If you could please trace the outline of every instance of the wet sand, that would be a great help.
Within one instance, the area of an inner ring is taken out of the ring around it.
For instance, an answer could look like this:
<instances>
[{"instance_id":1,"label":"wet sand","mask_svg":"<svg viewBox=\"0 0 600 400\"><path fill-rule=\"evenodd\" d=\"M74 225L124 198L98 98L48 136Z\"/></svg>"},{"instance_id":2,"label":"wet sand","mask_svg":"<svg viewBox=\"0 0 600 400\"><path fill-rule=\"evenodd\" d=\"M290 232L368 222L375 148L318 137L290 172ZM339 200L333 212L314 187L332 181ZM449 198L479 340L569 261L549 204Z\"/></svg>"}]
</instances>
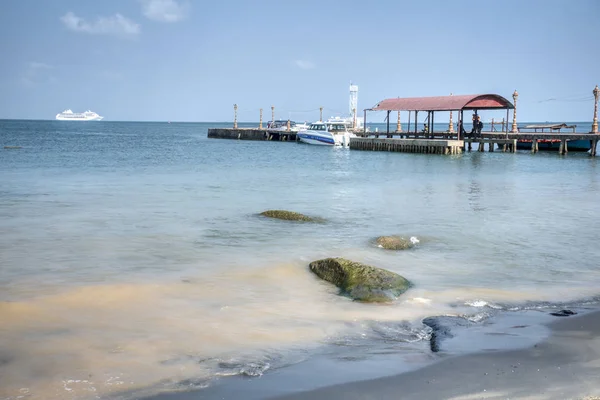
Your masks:
<instances>
[{"instance_id":1,"label":"wet sand","mask_svg":"<svg viewBox=\"0 0 600 400\"><path fill-rule=\"evenodd\" d=\"M600 311L579 316L564 317L550 324L552 334L548 339L528 349L467 355L450 358L424 368L396 376L328 387L276 398L277 400L340 399L350 400L383 399L452 399L456 400L491 399L554 399L558 400L591 398L600 395Z\"/></svg>"},{"instance_id":2,"label":"wet sand","mask_svg":"<svg viewBox=\"0 0 600 400\"><path fill-rule=\"evenodd\" d=\"M588 311L575 316L563 317L551 317L545 312L541 317L548 325L550 334L536 344L516 350L487 351L457 356L441 355L442 360L437 362L432 359L419 361L411 368L399 371L393 358L374 359L370 366L363 364L349 375L347 368L338 369L339 365L316 360L306 365L302 363L285 371L273 371L260 378L227 378L206 389L192 392L164 394L150 397L154 400L247 399L292 400L343 400L405 399L434 400L444 399L463 400L486 399L545 399L568 400L591 399L600 394L600 311ZM372 379L372 373L387 371L394 376ZM515 337L505 336L506 348L510 348ZM347 383L325 386L341 379Z\"/></svg>"}]
</instances>

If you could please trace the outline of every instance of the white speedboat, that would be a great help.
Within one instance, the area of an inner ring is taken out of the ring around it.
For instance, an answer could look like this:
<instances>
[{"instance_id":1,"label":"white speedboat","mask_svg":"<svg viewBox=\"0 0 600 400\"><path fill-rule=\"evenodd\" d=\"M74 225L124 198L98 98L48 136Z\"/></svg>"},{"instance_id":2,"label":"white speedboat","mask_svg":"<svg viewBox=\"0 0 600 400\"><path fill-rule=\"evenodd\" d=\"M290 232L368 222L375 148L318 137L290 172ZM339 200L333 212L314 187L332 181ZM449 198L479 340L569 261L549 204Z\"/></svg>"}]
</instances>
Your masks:
<instances>
[{"instance_id":1,"label":"white speedboat","mask_svg":"<svg viewBox=\"0 0 600 400\"><path fill-rule=\"evenodd\" d=\"M297 133L297 136L300 141L304 143L316 145L343 146L348 146L351 137L356 137L356 135L348 131L346 123L339 121L332 122L328 121L324 122L318 121L311 124L307 130L302 130Z\"/></svg>"},{"instance_id":2,"label":"white speedboat","mask_svg":"<svg viewBox=\"0 0 600 400\"><path fill-rule=\"evenodd\" d=\"M94 112L90 110L86 111L82 113L74 113L72 110L68 109L56 115L56 120L69 121L99 121L103 119L103 117Z\"/></svg>"}]
</instances>

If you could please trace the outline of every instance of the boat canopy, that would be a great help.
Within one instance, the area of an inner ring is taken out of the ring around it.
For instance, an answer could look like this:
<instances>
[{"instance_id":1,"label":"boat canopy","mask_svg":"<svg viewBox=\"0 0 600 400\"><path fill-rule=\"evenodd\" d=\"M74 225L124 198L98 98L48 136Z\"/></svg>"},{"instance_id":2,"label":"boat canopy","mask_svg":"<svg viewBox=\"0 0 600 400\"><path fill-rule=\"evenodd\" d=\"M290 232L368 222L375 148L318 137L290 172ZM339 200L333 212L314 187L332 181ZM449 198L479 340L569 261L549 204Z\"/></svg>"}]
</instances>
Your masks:
<instances>
[{"instance_id":1,"label":"boat canopy","mask_svg":"<svg viewBox=\"0 0 600 400\"><path fill-rule=\"evenodd\" d=\"M563 124L541 124L527 125L520 128L527 129L556 129L554 130L561 129L571 129L576 128L577 125L568 125L565 123L561 123Z\"/></svg>"}]
</instances>

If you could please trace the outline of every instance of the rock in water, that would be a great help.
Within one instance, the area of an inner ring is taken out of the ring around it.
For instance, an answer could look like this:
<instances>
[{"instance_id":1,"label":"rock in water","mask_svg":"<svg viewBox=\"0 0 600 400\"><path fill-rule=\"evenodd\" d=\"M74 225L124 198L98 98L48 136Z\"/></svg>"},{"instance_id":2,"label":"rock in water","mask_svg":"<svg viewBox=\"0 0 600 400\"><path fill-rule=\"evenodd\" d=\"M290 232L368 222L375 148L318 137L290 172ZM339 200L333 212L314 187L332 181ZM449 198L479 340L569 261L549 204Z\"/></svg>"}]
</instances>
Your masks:
<instances>
[{"instance_id":1,"label":"rock in water","mask_svg":"<svg viewBox=\"0 0 600 400\"><path fill-rule=\"evenodd\" d=\"M298 213L284 210L268 210L259 214L266 217L284 220L294 221L311 222L316 222L317 219Z\"/></svg>"},{"instance_id":2,"label":"rock in water","mask_svg":"<svg viewBox=\"0 0 600 400\"><path fill-rule=\"evenodd\" d=\"M411 286L411 283L403 277L393 272L341 258L329 258L315 261L309 264L310 270L322 279L334 284L342 290L342 292L357 301L370 302L382 302L391 301L404 292Z\"/></svg>"},{"instance_id":3,"label":"rock in water","mask_svg":"<svg viewBox=\"0 0 600 400\"><path fill-rule=\"evenodd\" d=\"M562 317L574 315L575 315L578 313L571 310L564 309L557 312L554 312L550 313L550 315Z\"/></svg>"},{"instance_id":4,"label":"rock in water","mask_svg":"<svg viewBox=\"0 0 600 400\"><path fill-rule=\"evenodd\" d=\"M379 247L390 250L402 250L409 249L415 246L415 242L416 243L420 242L417 240L410 240L413 238L407 238L400 236L381 236L376 238L376 242Z\"/></svg>"}]
</instances>

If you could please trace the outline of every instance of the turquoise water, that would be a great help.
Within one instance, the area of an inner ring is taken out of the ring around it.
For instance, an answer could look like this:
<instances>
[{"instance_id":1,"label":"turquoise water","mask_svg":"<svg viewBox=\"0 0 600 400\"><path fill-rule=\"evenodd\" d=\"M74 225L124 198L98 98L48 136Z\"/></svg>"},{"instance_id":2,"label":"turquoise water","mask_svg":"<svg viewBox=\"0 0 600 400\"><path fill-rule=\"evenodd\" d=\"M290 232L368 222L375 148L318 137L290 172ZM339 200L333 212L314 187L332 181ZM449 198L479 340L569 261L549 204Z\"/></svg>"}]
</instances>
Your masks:
<instances>
[{"instance_id":1,"label":"turquoise water","mask_svg":"<svg viewBox=\"0 0 600 400\"><path fill-rule=\"evenodd\" d=\"M0 121L0 335L0 398L86 398L204 387L216 376L243 374L255 376L324 354L329 358L350 351L354 357L366 359L391 346L397 353L428 355L427 330L419 321L428 315L453 314L485 321L499 311L598 301L600 280L597 206L600 202L600 162L586 154L472 153L450 156L355 151L298 144L207 139L207 129L226 124L104 122L83 124L54 121ZM342 256L399 272L416 285L390 306L352 303L306 270L309 261L329 256ZM372 238L390 233L419 237L419 248L405 252L388 252L371 245ZM299 224L263 219L256 213L277 207L326 218L325 224Z\"/></svg>"}]
</instances>

